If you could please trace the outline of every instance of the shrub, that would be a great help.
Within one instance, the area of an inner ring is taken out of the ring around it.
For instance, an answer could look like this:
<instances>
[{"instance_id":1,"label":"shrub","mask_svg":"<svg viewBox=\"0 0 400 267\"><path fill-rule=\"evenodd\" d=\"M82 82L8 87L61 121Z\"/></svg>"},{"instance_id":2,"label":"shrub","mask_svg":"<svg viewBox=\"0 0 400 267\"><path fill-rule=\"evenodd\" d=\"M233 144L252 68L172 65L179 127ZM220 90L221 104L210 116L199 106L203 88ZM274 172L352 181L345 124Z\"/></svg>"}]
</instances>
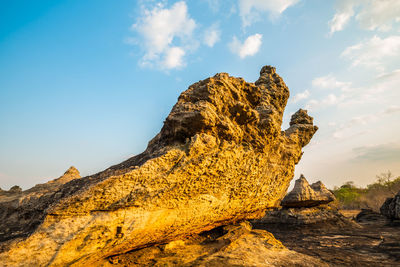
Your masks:
<instances>
[{"instance_id":1,"label":"shrub","mask_svg":"<svg viewBox=\"0 0 400 267\"><path fill-rule=\"evenodd\" d=\"M354 182L350 181L345 183L340 187L333 190L334 193L339 202L339 207L342 209L353 209L368 208L378 212L381 206L385 200L389 197L393 197L400 189L400 176L394 179L392 174L389 170L387 173L383 173L376 176L377 178L376 182L368 185L366 188L359 188L354 185Z\"/></svg>"}]
</instances>

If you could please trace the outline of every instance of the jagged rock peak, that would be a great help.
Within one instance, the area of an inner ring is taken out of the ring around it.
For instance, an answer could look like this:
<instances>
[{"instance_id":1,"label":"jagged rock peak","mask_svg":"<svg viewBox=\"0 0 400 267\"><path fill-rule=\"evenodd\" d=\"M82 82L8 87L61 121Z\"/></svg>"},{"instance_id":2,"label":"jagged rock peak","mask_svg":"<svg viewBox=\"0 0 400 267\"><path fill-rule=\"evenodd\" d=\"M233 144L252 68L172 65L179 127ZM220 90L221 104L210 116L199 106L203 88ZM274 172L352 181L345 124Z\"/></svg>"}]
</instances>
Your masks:
<instances>
[{"instance_id":1,"label":"jagged rock peak","mask_svg":"<svg viewBox=\"0 0 400 267\"><path fill-rule=\"evenodd\" d=\"M21 239L8 249L0 250L0 262L8 262L11 266L42 265L53 265L57 266L95 264L97 260L154 244L165 243L235 222L262 217L267 208L276 207L284 195L294 174L295 164L301 159L302 149L311 139L317 128L311 124L293 123L287 131L281 131L282 117L289 95L289 90L274 68L267 66L261 70L260 78L254 83L222 73L195 83L182 93L166 119L160 133L153 138L144 152L93 176L73 180L58 187L57 192L47 195L45 201L41 198L34 204L41 209L36 209L34 227L25 227L24 222L20 223L20 231L30 238ZM18 212L28 213L31 204L20 208ZM42 249L42 244L46 244L46 249Z\"/></svg>"},{"instance_id":2,"label":"jagged rock peak","mask_svg":"<svg viewBox=\"0 0 400 267\"><path fill-rule=\"evenodd\" d=\"M62 177L66 177L79 178L81 177L79 172L78 169L73 166L71 166L63 175Z\"/></svg>"},{"instance_id":3,"label":"jagged rock peak","mask_svg":"<svg viewBox=\"0 0 400 267\"><path fill-rule=\"evenodd\" d=\"M64 184L72 180L76 179L81 178L80 173L76 167L72 166L70 168L66 170L64 174L58 178L50 182L51 183L55 183Z\"/></svg>"},{"instance_id":4,"label":"jagged rock peak","mask_svg":"<svg viewBox=\"0 0 400 267\"><path fill-rule=\"evenodd\" d=\"M292 191L285 196L281 203L282 207L310 207L317 206L322 204L326 204L335 200L334 196L325 186L321 181L319 181L310 185L302 173L299 179L295 180L295 185Z\"/></svg>"}]
</instances>

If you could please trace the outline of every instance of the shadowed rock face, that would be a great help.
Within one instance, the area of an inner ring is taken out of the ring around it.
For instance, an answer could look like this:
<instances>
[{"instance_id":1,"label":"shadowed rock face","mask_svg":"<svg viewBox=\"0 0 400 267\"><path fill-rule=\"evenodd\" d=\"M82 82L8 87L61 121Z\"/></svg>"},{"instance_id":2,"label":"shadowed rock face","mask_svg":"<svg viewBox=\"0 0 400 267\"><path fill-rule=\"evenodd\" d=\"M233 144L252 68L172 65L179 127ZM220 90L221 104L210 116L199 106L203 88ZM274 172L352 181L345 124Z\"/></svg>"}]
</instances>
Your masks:
<instances>
[{"instance_id":1,"label":"shadowed rock face","mask_svg":"<svg viewBox=\"0 0 400 267\"><path fill-rule=\"evenodd\" d=\"M392 198L387 198L385 202L383 204L380 209L381 214L388 218L388 219L395 220L399 220L400 218L400 191Z\"/></svg>"},{"instance_id":2,"label":"shadowed rock face","mask_svg":"<svg viewBox=\"0 0 400 267\"><path fill-rule=\"evenodd\" d=\"M322 204L326 204L335 200L335 196L327 189L321 181L314 183L310 186L305 177L302 174L299 179L296 180L295 185L292 191L285 196L281 203L282 206L287 208L294 207L310 207L317 206Z\"/></svg>"},{"instance_id":3,"label":"shadowed rock face","mask_svg":"<svg viewBox=\"0 0 400 267\"><path fill-rule=\"evenodd\" d=\"M41 224L27 238L11 241L3 245L0 262L7 262L10 266L43 265L93 264L100 259L157 243L164 243L241 220L261 217L266 208L277 206L287 190L294 173L294 167L300 160L303 148L310 140L317 129L305 110L300 110L293 115L289 130L281 131L282 116L289 96L289 90L272 66L264 66L261 71L259 80L253 83L221 73L192 85L181 94L158 135L150 141L148 147L143 153L95 175L68 182L52 195L53 203L44 211Z\"/></svg>"},{"instance_id":4,"label":"shadowed rock face","mask_svg":"<svg viewBox=\"0 0 400 267\"><path fill-rule=\"evenodd\" d=\"M184 267L205 266L280 266L317 267L328 266L328 264L309 256L291 251L285 248L280 241L276 240L272 234L264 230L253 229L250 223L245 221L235 225L230 225L216 228L210 231L202 233L183 240L176 240L166 244L157 245L115 256L102 262L96 263L100 266L180 266Z\"/></svg>"}]
</instances>

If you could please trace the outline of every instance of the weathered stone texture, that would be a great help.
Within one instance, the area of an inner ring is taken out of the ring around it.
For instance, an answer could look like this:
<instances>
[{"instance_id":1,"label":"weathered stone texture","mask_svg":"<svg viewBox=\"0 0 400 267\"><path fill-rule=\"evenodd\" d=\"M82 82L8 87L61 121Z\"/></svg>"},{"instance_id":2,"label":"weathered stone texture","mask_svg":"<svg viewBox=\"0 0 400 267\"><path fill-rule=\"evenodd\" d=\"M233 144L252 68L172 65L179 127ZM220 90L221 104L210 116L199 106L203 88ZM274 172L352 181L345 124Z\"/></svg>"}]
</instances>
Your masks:
<instances>
[{"instance_id":1,"label":"weathered stone texture","mask_svg":"<svg viewBox=\"0 0 400 267\"><path fill-rule=\"evenodd\" d=\"M289 96L289 90L272 66L262 67L259 80L253 83L221 73L192 85L181 94L158 135L150 141L145 152L98 174L68 182L52 195L53 203L44 211L41 224L26 238L9 242L3 246L0 261L12 266L25 265L46 265L93 264L100 259L157 243L167 242L241 220L261 217L266 208L277 206L284 195L293 176L295 164L300 160L303 146L307 144L317 129L305 110L300 110L294 114L288 130L281 131L282 116Z\"/></svg>"}]
</instances>

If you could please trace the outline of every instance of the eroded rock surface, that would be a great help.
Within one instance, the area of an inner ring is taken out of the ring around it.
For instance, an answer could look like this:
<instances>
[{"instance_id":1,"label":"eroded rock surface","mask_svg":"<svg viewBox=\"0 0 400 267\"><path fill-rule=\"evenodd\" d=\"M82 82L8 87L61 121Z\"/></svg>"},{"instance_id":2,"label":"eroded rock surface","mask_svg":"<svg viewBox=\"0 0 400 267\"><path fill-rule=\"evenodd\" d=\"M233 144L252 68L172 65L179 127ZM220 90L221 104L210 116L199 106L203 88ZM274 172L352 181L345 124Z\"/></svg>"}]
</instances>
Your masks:
<instances>
[{"instance_id":1,"label":"eroded rock surface","mask_svg":"<svg viewBox=\"0 0 400 267\"><path fill-rule=\"evenodd\" d=\"M282 201L281 204L284 207L310 207L317 206L322 204L326 204L335 200L335 195L327 189L321 181L314 183L310 186L308 182L305 177L301 174L300 178L295 181L295 185L292 191L287 194Z\"/></svg>"},{"instance_id":2,"label":"eroded rock surface","mask_svg":"<svg viewBox=\"0 0 400 267\"><path fill-rule=\"evenodd\" d=\"M266 208L277 206L287 190L294 173L294 167L300 160L303 146L307 144L317 129L305 110L300 110L292 116L289 129L281 131L282 116L289 96L289 90L272 66L264 66L261 71L259 80L253 83L221 73L192 85L181 94L158 135L150 141L148 147L143 153L93 176L72 180L51 195L51 204L42 212L40 225L26 238L8 241L0 250L0 262L13 266L93 264L107 257L156 244L168 242L242 220L261 217Z\"/></svg>"}]
</instances>

